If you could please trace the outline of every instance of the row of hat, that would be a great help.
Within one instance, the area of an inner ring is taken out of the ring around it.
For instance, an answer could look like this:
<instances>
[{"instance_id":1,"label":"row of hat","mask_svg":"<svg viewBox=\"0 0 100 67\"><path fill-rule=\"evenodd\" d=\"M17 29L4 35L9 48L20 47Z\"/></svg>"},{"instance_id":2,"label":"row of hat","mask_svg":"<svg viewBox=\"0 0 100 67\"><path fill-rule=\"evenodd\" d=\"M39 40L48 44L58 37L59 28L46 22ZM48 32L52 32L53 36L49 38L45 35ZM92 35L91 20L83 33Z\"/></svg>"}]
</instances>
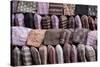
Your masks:
<instances>
[{"instance_id":1,"label":"row of hat","mask_svg":"<svg viewBox=\"0 0 100 67\"><path fill-rule=\"evenodd\" d=\"M39 30L35 29L32 29L24 27L20 27L16 26L15 27L11 27L12 31L11 29L11 41L12 39L11 44L13 45L17 45L22 46L27 45L36 47L40 47L40 45L54 45L54 46L58 44L63 45L66 43L74 44L75 45L79 44L92 45L94 48L97 44L97 30L93 30L93 31L86 29L82 28L82 29L77 28L79 29L50 29L46 30L38 29Z\"/></svg>"},{"instance_id":2,"label":"row of hat","mask_svg":"<svg viewBox=\"0 0 100 67\"><path fill-rule=\"evenodd\" d=\"M72 29L79 28L86 28L92 30L98 29L97 28L97 20L96 16L95 18L90 16L85 15L79 16L80 15L72 16L68 16L70 17L63 15L58 16L56 15L50 15L52 16L48 15L44 15L43 17L43 15L28 13L18 13L16 14L12 14L12 26L22 26L35 29L63 29L74 28Z\"/></svg>"},{"instance_id":3,"label":"row of hat","mask_svg":"<svg viewBox=\"0 0 100 67\"><path fill-rule=\"evenodd\" d=\"M49 14L60 15L72 15L79 14L83 15L86 14L84 15L96 16L97 14L97 6L95 5L76 5L78 4L74 5L76 4L71 4L59 3L55 3L41 2L27 1L11 1L11 6L12 10L11 8L12 13L21 12L26 13L24 12L36 13L45 15Z\"/></svg>"},{"instance_id":4,"label":"row of hat","mask_svg":"<svg viewBox=\"0 0 100 67\"><path fill-rule=\"evenodd\" d=\"M90 31L92 30L82 28L81 30L80 28L74 29L50 29L46 30L38 29L39 30L35 29L28 28L24 27L14 26L12 27L11 28L11 35L12 33L11 43L13 48L11 48L11 65L17 66L22 65L30 65L47 64L52 64L63 63L80 62L92 61L96 61L97 57L97 32L96 30Z\"/></svg>"},{"instance_id":5,"label":"row of hat","mask_svg":"<svg viewBox=\"0 0 100 67\"><path fill-rule=\"evenodd\" d=\"M76 46L75 45L66 43L63 47L60 45L59 44L55 46L55 47L51 45L45 46L46 45L41 45L39 48L26 46L19 47L17 46L12 49L11 60L11 65L14 66L24 66L33 65L37 65L52 64L56 64L69 63L84 62L92 62L97 61L97 53L93 48L93 47L89 45L79 44Z\"/></svg>"}]
</instances>

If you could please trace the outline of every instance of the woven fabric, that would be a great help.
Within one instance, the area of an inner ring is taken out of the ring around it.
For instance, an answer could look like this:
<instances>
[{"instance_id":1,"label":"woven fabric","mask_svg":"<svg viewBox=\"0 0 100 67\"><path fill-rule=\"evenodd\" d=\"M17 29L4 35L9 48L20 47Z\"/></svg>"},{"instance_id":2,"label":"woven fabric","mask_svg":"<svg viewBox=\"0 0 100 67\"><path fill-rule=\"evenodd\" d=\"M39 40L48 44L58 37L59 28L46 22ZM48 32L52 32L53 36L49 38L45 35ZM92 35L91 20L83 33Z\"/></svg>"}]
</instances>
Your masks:
<instances>
[{"instance_id":1,"label":"woven fabric","mask_svg":"<svg viewBox=\"0 0 100 67\"><path fill-rule=\"evenodd\" d=\"M70 58L71 46L70 44L66 43L65 43L63 48L64 58L64 62L66 63L70 63L71 62Z\"/></svg>"},{"instance_id":2,"label":"woven fabric","mask_svg":"<svg viewBox=\"0 0 100 67\"><path fill-rule=\"evenodd\" d=\"M31 53L29 47L25 46L23 46L21 50L22 62L23 60L23 65L28 66L28 65L32 65L32 60Z\"/></svg>"},{"instance_id":3,"label":"woven fabric","mask_svg":"<svg viewBox=\"0 0 100 67\"><path fill-rule=\"evenodd\" d=\"M85 49L85 45L83 44L78 44L77 50L78 52L78 61L81 62L86 62L86 60L85 53L86 53Z\"/></svg>"},{"instance_id":4,"label":"woven fabric","mask_svg":"<svg viewBox=\"0 0 100 67\"><path fill-rule=\"evenodd\" d=\"M50 29L51 27L51 22L50 24L51 19L50 21L50 16L43 16L41 21L42 29Z\"/></svg>"},{"instance_id":5,"label":"woven fabric","mask_svg":"<svg viewBox=\"0 0 100 67\"><path fill-rule=\"evenodd\" d=\"M41 29L42 27L41 28L41 23L42 17L40 15L36 14L34 16L34 23L35 29Z\"/></svg>"},{"instance_id":6,"label":"woven fabric","mask_svg":"<svg viewBox=\"0 0 100 67\"><path fill-rule=\"evenodd\" d=\"M63 15L63 4L61 3L49 3L49 14L59 15Z\"/></svg>"},{"instance_id":7,"label":"woven fabric","mask_svg":"<svg viewBox=\"0 0 100 67\"><path fill-rule=\"evenodd\" d=\"M66 16L62 15L61 15L59 19L60 19L60 24L59 22L60 28L65 29L68 27L68 20Z\"/></svg>"},{"instance_id":8,"label":"woven fabric","mask_svg":"<svg viewBox=\"0 0 100 67\"><path fill-rule=\"evenodd\" d=\"M89 16L88 18L89 28L91 30L95 30L95 23L93 18Z\"/></svg>"},{"instance_id":9,"label":"woven fabric","mask_svg":"<svg viewBox=\"0 0 100 67\"><path fill-rule=\"evenodd\" d=\"M52 28L55 29L59 29L59 19L56 15L52 15L51 18L52 24Z\"/></svg>"},{"instance_id":10,"label":"woven fabric","mask_svg":"<svg viewBox=\"0 0 100 67\"><path fill-rule=\"evenodd\" d=\"M78 61L77 54L77 47L74 45L72 45L71 48L71 55L70 56L72 64L73 62L77 62Z\"/></svg>"},{"instance_id":11,"label":"woven fabric","mask_svg":"<svg viewBox=\"0 0 100 67\"><path fill-rule=\"evenodd\" d=\"M17 12L26 12L35 13L37 8L36 7L36 2L28 1L19 1L18 3Z\"/></svg>"},{"instance_id":12,"label":"woven fabric","mask_svg":"<svg viewBox=\"0 0 100 67\"><path fill-rule=\"evenodd\" d=\"M96 59L95 50L91 47L93 46L88 45L87 44L85 48L86 50L86 57L87 61L96 61Z\"/></svg>"},{"instance_id":13,"label":"woven fabric","mask_svg":"<svg viewBox=\"0 0 100 67\"><path fill-rule=\"evenodd\" d=\"M41 29L37 30L34 30L30 31L30 32L27 39L27 45L37 47L39 47L43 41L45 34L46 30L42 30Z\"/></svg>"},{"instance_id":14,"label":"woven fabric","mask_svg":"<svg viewBox=\"0 0 100 67\"><path fill-rule=\"evenodd\" d=\"M49 12L49 3L45 2L38 2L37 7L37 13L40 14L47 15Z\"/></svg>"},{"instance_id":15,"label":"woven fabric","mask_svg":"<svg viewBox=\"0 0 100 67\"><path fill-rule=\"evenodd\" d=\"M49 44L47 50L48 48L48 63L51 64L56 64L57 63L56 58L56 52L54 47L50 45Z\"/></svg>"},{"instance_id":16,"label":"woven fabric","mask_svg":"<svg viewBox=\"0 0 100 67\"><path fill-rule=\"evenodd\" d=\"M44 42L44 45L55 45L59 44L60 35L60 31L62 30L56 29L58 30L52 29L48 29L50 30L47 30L45 34L44 40L43 44Z\"/></svg>"},{"instance_id":17,"label":"woven fabric","mask_svg":"<svg viewBox=\"0 0 100 67\"><path fill-rule=\"evenodd\" d=\"M30 48L33 60L33 62L36 66L37 65L41 64L41 60L39 51L34 47L32 47Z\"/></svg>"},{"instance_id":18,"label":"woven fabric","mask_svg":"<svg viewBox=\"0 0 100 67\"><path fill-rule=\"evenodd\" d=\"M45 46L41 46L39 49L40 56L41 60L41 64L47 64L47 55L48 57L47 52L47 47Z\"/></svg>"},{"instance_id":19,"label":"woven fabric","mask_svg":"<svg viewBox=\"0 0 100 67\"><path fill-rule=\"evenodd\" d=\"M89 29L88 18L88 16L84 15L81 17L82 27L83 28L85 28Z\"/></svg>"},{"instance_id":20,"label":"woven fabric","mask_svg":"<svg viewBox=\"0 0 100 67\"><path fill-rule=\"evenodd\" d=\"M22 62L21 64L21 52L19 48L17 47L15 47L12 51L13 60L14 66L21 66Z\"/></svg>"},{"instance_id":21,"label":"woven fabric","mask_svg":"<svg viewBox=\"0 0 100 67\"><path fill-rule=\"evenodd\" d=\"M28 28L15 26L16 27L11 27L12 33L11 31L12 35L12 43L13 45L17 45L21 46L26 45L26 42L29 32L32 30Z\"/></svg>"},{"instance_id":22,"label":"woven fabric","mask_svg":"<svg viewBox=\"0 0 100 67\"><path fill-rule=\"evenodd\" d=\"M25 13L24 16L24 21L25 27L32 28L34 28L34 18L32 13Z\"/></svg>"},{"instance_id":23,"label":"woven fabric","mask_svg":"<svg viewBox=\"0 0 100 67\"><path fill-rule=\"evenodd\" d=\"M75 5L73 4L64 4L64 15L70 15L68 16L74 15L75 7Z\"/></svg>"},{"instance_id":24,"label":"woven fabric","mask_svg":"<svg viewBox=\"0 0 100 67\"><path fill-rule=\"evenodd\" d=\"M15 25L18 26L24 26L24 15L21 13L17 13L19 14L15 14Z\"/></svg>"},{"instance_id":25,"label":"woven fabric","mask_svg":"<svg viewBox=\"0 0 100 67\"><path fill-rule=\"evenodd\" d=\"M56 50L57 62L59 64L65 63L64 62L63 55L63 51L61 46L59 44L55 46L57 47L55 48Z\"/></svg>"}]
</instances>

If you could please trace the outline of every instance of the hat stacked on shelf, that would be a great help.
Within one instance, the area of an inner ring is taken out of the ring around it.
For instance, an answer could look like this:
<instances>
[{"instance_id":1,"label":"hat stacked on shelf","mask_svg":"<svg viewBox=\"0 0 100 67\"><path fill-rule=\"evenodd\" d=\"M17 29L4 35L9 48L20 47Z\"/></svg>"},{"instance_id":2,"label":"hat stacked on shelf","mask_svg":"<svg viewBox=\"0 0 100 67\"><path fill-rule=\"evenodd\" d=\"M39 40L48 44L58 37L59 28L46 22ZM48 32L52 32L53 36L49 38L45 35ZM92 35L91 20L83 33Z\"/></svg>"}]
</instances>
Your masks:
<instances>
[{"instance_id":1,"label":"hat stacked on shelf","mask_svg":"<svg viewBox=\"0 0 100 67\"><path fill-rule=\"evenodd\" d=\"M88 62L97 61L97 16L97 6L83 5L68 4L60 3L53 3L43 2L25 1L11 1L11 65L14 66L22 66L35 65L54 64L70 63L83 62ZM81 9L85 8L84 9L84 10Z\"/></svg>"}]
</instances>

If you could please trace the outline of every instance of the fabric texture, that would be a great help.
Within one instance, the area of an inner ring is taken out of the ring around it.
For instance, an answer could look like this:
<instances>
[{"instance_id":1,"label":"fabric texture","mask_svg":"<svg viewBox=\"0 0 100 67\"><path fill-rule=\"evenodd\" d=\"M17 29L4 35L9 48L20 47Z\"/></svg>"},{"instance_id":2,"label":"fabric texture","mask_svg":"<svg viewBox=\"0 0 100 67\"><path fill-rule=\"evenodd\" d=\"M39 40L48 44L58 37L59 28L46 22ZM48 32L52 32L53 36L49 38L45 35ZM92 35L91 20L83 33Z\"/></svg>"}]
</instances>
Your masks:
<instances>
[{"instance_id":1,"label":"fabric texture","mask_svg":"<svg viewBox=\"0 0 100 67\"><path fill-rule=\"evenodd\" d=\"M52 28L55 29L59 29L59 19L56 15L52 15L51 18L52 24Z\"/></svg>"},{"instance_id":2,"label":"fabric texture","mask_svg":"<svg viewBox=\"0 0 100 67\"><path fill-rule=\"evenodd\" d=\"M41 64L41 60L39 51L34 47L31 47L30 51L31 49L32 59L33 57L33 62L36 66L37 65Z\"/></svg>"},{"instance_id":3,"label":"fabric texture","mask_svg":"<svg viewBox=\"0 0 100 67\"><path fill-rule=\"evenodd\" d=\"M60 28L65 29L68 27L68 18L66 16L62 15L61 15L59 19L60 21L59 26L60 24Z\"/></svg>"},{"instance_id":4,"label":"fabric texture","mask_svg":"<svg viewBox=\"0 0 100 67\"><path fill-rule=\"evenodd\" d=\"M59 44L60 32L62 30L58 29L56 30L54 29L51 29L47 30L45 34L44 40L43 44L44 42L44 45L55 45Z\"/></svg>"},{"instance_id":5,"label":"fabric texture","mask_svg":"<svg viewBox=\"0 0 100 67\"><path fill-rule=\"evenodd\" d=\"M71 46L70 44L66 43L65 43L63 48L64 58L64 62L66 63L70 63L71 62L70 58Z\"/></svg>"},{"instance_id":6,"label":"fabric texture","mask_svg":"<svg viewBox=\"0 0 100 67\"><path fill-rule=\"evenodd\" d=\"M57 63L56 58L56 52L54 47L50 45L49 44L47 50L48 48L48 63L51 64L56 64Z\"/></svg>"},{"instance_id":7,"label":"fabric texture","mask_svg":"<svg viewBox=\"0 0 100 67\"><path fill-rule=\"evenodd\" d=\"M13 58L14 67L15 66L21 66L22 65L21 60L21 52L19 48L17 47L15 47L12 52Z\"/></svg>"},{"instance_id":8,"label":"fabric texture","mask_svg":"<svg viewBox=\"0 0 100 67\"><path fill-rule=\"evenodd\" d=\"M57 47L55 48L56 50L57 62L59 64L65 63L64 62L63 55L63 51L61 46L59 44L55 46Z\"/></svg>"},{"instance_id":9,"label":"fabric texture","mask_svg":"<svg viewBox=\"0 0 100 67\"><path fill-rule=\"evenodd\" d=\"M42 30L40 29L38 30L31 30L28 36L27 41L27 45L31 46L38 47L40 46L44 38L46 30Z\"/></svg>"},{"instance_id":10,"label":"fabric texture","mask_svg":"<svg viewBox=\"0 0 100 67\"><path fill-rule=\"evenodd\" d=\"M17 12L26 12L35 13L37 8L36 7L36 2L28 1L19 1L18 3Z\"/></svg>"},{"instance_id":11,"label":"fabric texture","mask_svg":"<svg viewBox=\"0 0 100 67\"><path fill-rule=\"evenodd\" d=\"M64 6L64 15L70 15L68 16L74 15L75 7L75 5L73 4L64 4L63 8Z\"/></svg>"},{"instance_id":12,"label":"fabric texture","mask_svg":"<svg viewBox=\"0 0 100 67\"><path fill-rule=\"evenodd\" d=\"M71 56L70 54L71 62L74 63L78 61L77 56L77 47L74 45L72 45L71 48L71 54L70 52Z\"/></svg>"},{"instance_id":13,"label":"fabric texture","mask_svg":"<svg viewBox=\"0 0 100 67\"><path fill-rule=\"evenodd\" d=\"M49 14L59 15L63 15L63 4L61 3L49 3Z\"/></svg>"},{"instance_id":14,"label":"fabric texture","mask_svg":"<svg viewBox=\"0 0 100 67\"><path fill-rule=\"evenodd\" d=\"M40 15L36 14L34 16L34 25L36 29L41 29L42 27L41 28L41 23L42 17Z\"/></svg>"},{"instance_id":15,"label":"fabric texture","mask_svg":"<svg viewBox=\"0 0 100 67\"><path fill-rule=\"evenodd\" d=\"M24 26L24 15L21 13L17 13L19 14L15 14L15 25L18 26Z\"/></svg>"},{"instance_id":16,"label":"fabric texture","mask_svg":"<svg viewBox=\"0 0 100 67\"><path fill-rule=\"evenodd\" d=\"M32 60L31 53L29 47L25 46L23 46L21 50L22 62L23 60L23 65L28 66L28 65L32 65Z\"/></svg>"},{"instance_id":17,"label":"fabric texture","mask_svg":"<svg viewBox=\"0 0 100 67\"><path fill-rule=\"evenodd\" d=\"M12 43L13 45L17 45L21 46L26 45L26 42L29 32L32 30L28 28L15 26L16 27L11 27L12 33L11 31L12 35Z\"/></svg>"},{"instance_id":18,"label":"fabric texture","mask_svg":"<svg viewBox=\"0 0 100 67\"><path fill-rule=\"evenodd\" d=\"M86 62L86 60L85 53L86 53L85 49L85 45L83 44L78 44L77 50L78 52L78 61L81 62Z\"/></svg>"},{"instance_id":19,"label":"fabric texture","mask_svg":"<svg viewBox=\"0 0 100 67\"><path fill-rule=\"evenodd\" d=\"M47 52L47 47L43 45L43 46L40 47L39 50L41 60L41 64L47 64L47 55L48 57Z\"/></svg>"},{"instance_id":20,"label":"fabric texture","mask_svg":"<svg viewBox=\"0 0 100 67\"><path fill-rule=\"evenodd\" d=\"M38 14L47 15L49 12L49 3L45 2L38 2L37 8L37 12Z\"/></svg>"},{"instance_id":21,"label":"fabric texture","mask_svg":"<svg viewBox=\"0 0 100 67\"><path fill-rule=\"evenodd\" d=\"M51 27L51 22L50 24L51 19L50 21L50 16L46 15L47 16L43 16L41 21L42 29L50 29Z\"/></svg>"},{"instance_id":22,"label":"fabric texture","mask_svg":"<svg viewBox=\"0 0 100 67\"><path fill-rule=\"evenodd\" d=\"M96 59L96 57L94 49L93 50L92 46L88 45L87 44L85 48L86 52L86 57L87 61L95 61Z\"/></svg>"}]
</instances>

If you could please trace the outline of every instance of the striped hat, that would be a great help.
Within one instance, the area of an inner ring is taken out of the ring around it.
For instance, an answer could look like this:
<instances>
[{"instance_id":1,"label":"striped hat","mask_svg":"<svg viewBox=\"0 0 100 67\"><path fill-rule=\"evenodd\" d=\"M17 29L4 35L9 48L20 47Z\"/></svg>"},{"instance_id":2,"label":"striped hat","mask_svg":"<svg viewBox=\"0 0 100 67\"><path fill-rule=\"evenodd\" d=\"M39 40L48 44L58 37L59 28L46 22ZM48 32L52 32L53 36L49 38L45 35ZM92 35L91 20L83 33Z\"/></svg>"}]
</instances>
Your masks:
<instances>
[{"instance_id":1,"label":"striped hat","mask_svg":"<svg viewBox=\"0 0 100 67\"><path fill-rule=\"evenodd\" d=\"M68 20L66 16L62 15L61 15L59 19L60 19L60 23L59 24L60 28L65 29L68 27Z\"/></svg>"},{"instance_id":2,"label":"striped hat","mask_svg":"<svg viewBox=\"0 0 100 67\"><path fill-rule=\"evenodd\" d=\"M33 62L36 66L37 65L41 64L41 60L39 51L34 47L31 47L30 49L31 51Z\"/></svg>"},{"instance_id":3,"label":"striped hat","mask_svg":"<svg viewBox=\"0 0 100 67\"><path fill-rule=\"evenodd\" d=\"M61 3L49 3L49 14L50 14L53 15L51 14L58 15L63 15L63 4Z\"/></svg>"},{"instance_id":4,"label":"striped hat","mask_svg":"<svg viewBox=\"0 0 100 67\"><path fill-rule=\"evenodd\" d=\"M42 29L50 29L51 27L51 22L50 24L51 21L50 16L43 16L41 21Z\"/></svg>"},{"instance_id":5,"label":"striped hat","mask_svg":"<svg viewBox=\"0 0 100 67\"><path fill-rule=\"evenodd\" d=\"M21 52L19 48L17 47L15 47L12 51L12 60L13 58L12 62L14 63L14 66L18 66L22 65L21 60Z\"/></svg>"},{"instance_id":6,"label":"striped hat","mask_svg":"<svg viewBox=\"0 0 100 67\"><path fill-rule=\"evenodd\" d=\"M32 65L32 60L31 53L29 47L25 46L23 46L21 50L22 62L23 60L23 65L28 66L28 65Z\"/></svg>"}]
</instances>

